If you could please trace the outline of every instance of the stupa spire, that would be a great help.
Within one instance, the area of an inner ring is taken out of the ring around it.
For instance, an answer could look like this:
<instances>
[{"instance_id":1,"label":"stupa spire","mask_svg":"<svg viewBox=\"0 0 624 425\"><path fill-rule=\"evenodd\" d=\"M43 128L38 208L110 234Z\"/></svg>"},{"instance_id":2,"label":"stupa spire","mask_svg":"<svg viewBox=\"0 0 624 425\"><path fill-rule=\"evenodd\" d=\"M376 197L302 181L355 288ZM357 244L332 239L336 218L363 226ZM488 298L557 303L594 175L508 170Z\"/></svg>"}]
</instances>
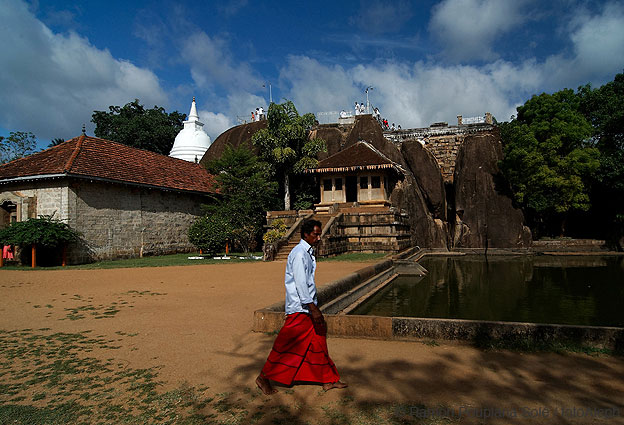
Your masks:
<instances>
[{"instance_id":1,"label":"stupa spire","mask_svg":"<svg viewBox=\"0 0 624 425\"><path fill-rule=\"evenodd\" d=\"M199 117L197 113L196 106L195 97L193 97L191 108L189 114L188 121L199 121Z\"/></svg>"}]
</instances>

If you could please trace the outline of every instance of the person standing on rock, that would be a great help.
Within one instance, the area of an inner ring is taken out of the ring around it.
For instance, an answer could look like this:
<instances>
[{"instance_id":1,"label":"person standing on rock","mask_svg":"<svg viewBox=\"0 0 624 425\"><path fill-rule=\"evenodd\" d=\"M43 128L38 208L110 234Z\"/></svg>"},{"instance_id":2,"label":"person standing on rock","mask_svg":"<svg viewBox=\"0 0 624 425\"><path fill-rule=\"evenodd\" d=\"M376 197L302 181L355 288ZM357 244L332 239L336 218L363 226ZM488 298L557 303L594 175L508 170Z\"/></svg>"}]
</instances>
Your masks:
<instances>
[{"instance_id":1,"label":"person standing on rock","mask_svg":"<svg viewBox=\"0 0 624 425\"><path fill-rule=\"evenodd\" d=\"M316 220L306 220L301 227L301 240L292 250L288 257L285 275L285 286L286 290L285 303L286 320L276 339L266 362L255 382L266 396L277 392L271 384L271 380L289 386L296 382L316 383L321 384L324 390L347 388L347 384L342 382L335 366L329 355L326 340L327 325L318 305L316 285L314 280L316 265L314 249L320 241L321 231L321 223Z\"/></svg>"}]
</instances>

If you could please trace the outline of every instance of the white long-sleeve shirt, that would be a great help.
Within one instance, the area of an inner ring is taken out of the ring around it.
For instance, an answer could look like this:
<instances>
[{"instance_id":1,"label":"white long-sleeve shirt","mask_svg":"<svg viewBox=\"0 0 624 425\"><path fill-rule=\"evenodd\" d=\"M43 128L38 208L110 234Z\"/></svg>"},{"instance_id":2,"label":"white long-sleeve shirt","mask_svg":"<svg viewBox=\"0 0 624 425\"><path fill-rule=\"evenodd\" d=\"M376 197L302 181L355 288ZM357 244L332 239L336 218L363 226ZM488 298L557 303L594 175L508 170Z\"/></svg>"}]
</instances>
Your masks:
<instances>
[{"instance_id":1,"label":"white long-sleeve shirt","mask_svg":"<svg viewBox=\"0 0 624 425\"><path fill-rule=\"evenodd\" d=\"M287 315L299 312L310 313L306 305L310 303L317 305L317 294L314 278L316 267L316 260L313 254L313 247L304 240L302 238L297 246L294 247L288 256L285 275L285 312Z\"/></svg>"}]
</instances>

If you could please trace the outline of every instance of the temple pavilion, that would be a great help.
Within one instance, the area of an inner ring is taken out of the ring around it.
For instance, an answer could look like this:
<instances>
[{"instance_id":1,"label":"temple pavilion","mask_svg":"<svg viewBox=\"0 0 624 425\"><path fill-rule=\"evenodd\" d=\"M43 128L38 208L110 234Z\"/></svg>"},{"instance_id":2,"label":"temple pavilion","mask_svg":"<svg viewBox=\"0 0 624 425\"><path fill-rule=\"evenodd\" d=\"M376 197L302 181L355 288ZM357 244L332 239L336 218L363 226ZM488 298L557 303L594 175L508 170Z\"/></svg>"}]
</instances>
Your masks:
<instances>
[{"instance_id":1,"label":"temple pavilion","mask_svg":"<svg viewBox=\"0 0 624 425\"><path fill-rule=\"evenodd\" d=\"M364 141L359 141L353 145L319 162L318 168L306 170L308 172L318 174L320 182L320 203L315 204L315 212L320 213L327 213L336 205L340 208L361 206L385 208L391 206L389 196L398 178L402 173L400 166L391 160L369 143Z\"/></svg>"}]
</instances>

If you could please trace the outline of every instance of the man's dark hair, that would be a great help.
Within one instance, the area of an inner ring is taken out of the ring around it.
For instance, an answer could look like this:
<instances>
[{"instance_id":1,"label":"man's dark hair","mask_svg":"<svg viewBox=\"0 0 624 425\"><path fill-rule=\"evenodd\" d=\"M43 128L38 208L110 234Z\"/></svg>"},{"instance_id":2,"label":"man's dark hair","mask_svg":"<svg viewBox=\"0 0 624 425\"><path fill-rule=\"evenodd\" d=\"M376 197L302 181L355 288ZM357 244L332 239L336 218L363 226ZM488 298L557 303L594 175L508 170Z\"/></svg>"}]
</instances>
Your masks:
<instances>
[{"instance_id":1,"label":"man's dark hair","mask_svg":"<svg viewBox=\"0 0 624 425\"><path fill-rule=\"evenodd\" d=\"M305 220L301 226L301 238L303 239L305 234L309 234L313 232L314 231L314 227L317 226L322 229L322 225L320 221L312 219L308 219L310 220Z\"/></svg>"}]
</instances>

